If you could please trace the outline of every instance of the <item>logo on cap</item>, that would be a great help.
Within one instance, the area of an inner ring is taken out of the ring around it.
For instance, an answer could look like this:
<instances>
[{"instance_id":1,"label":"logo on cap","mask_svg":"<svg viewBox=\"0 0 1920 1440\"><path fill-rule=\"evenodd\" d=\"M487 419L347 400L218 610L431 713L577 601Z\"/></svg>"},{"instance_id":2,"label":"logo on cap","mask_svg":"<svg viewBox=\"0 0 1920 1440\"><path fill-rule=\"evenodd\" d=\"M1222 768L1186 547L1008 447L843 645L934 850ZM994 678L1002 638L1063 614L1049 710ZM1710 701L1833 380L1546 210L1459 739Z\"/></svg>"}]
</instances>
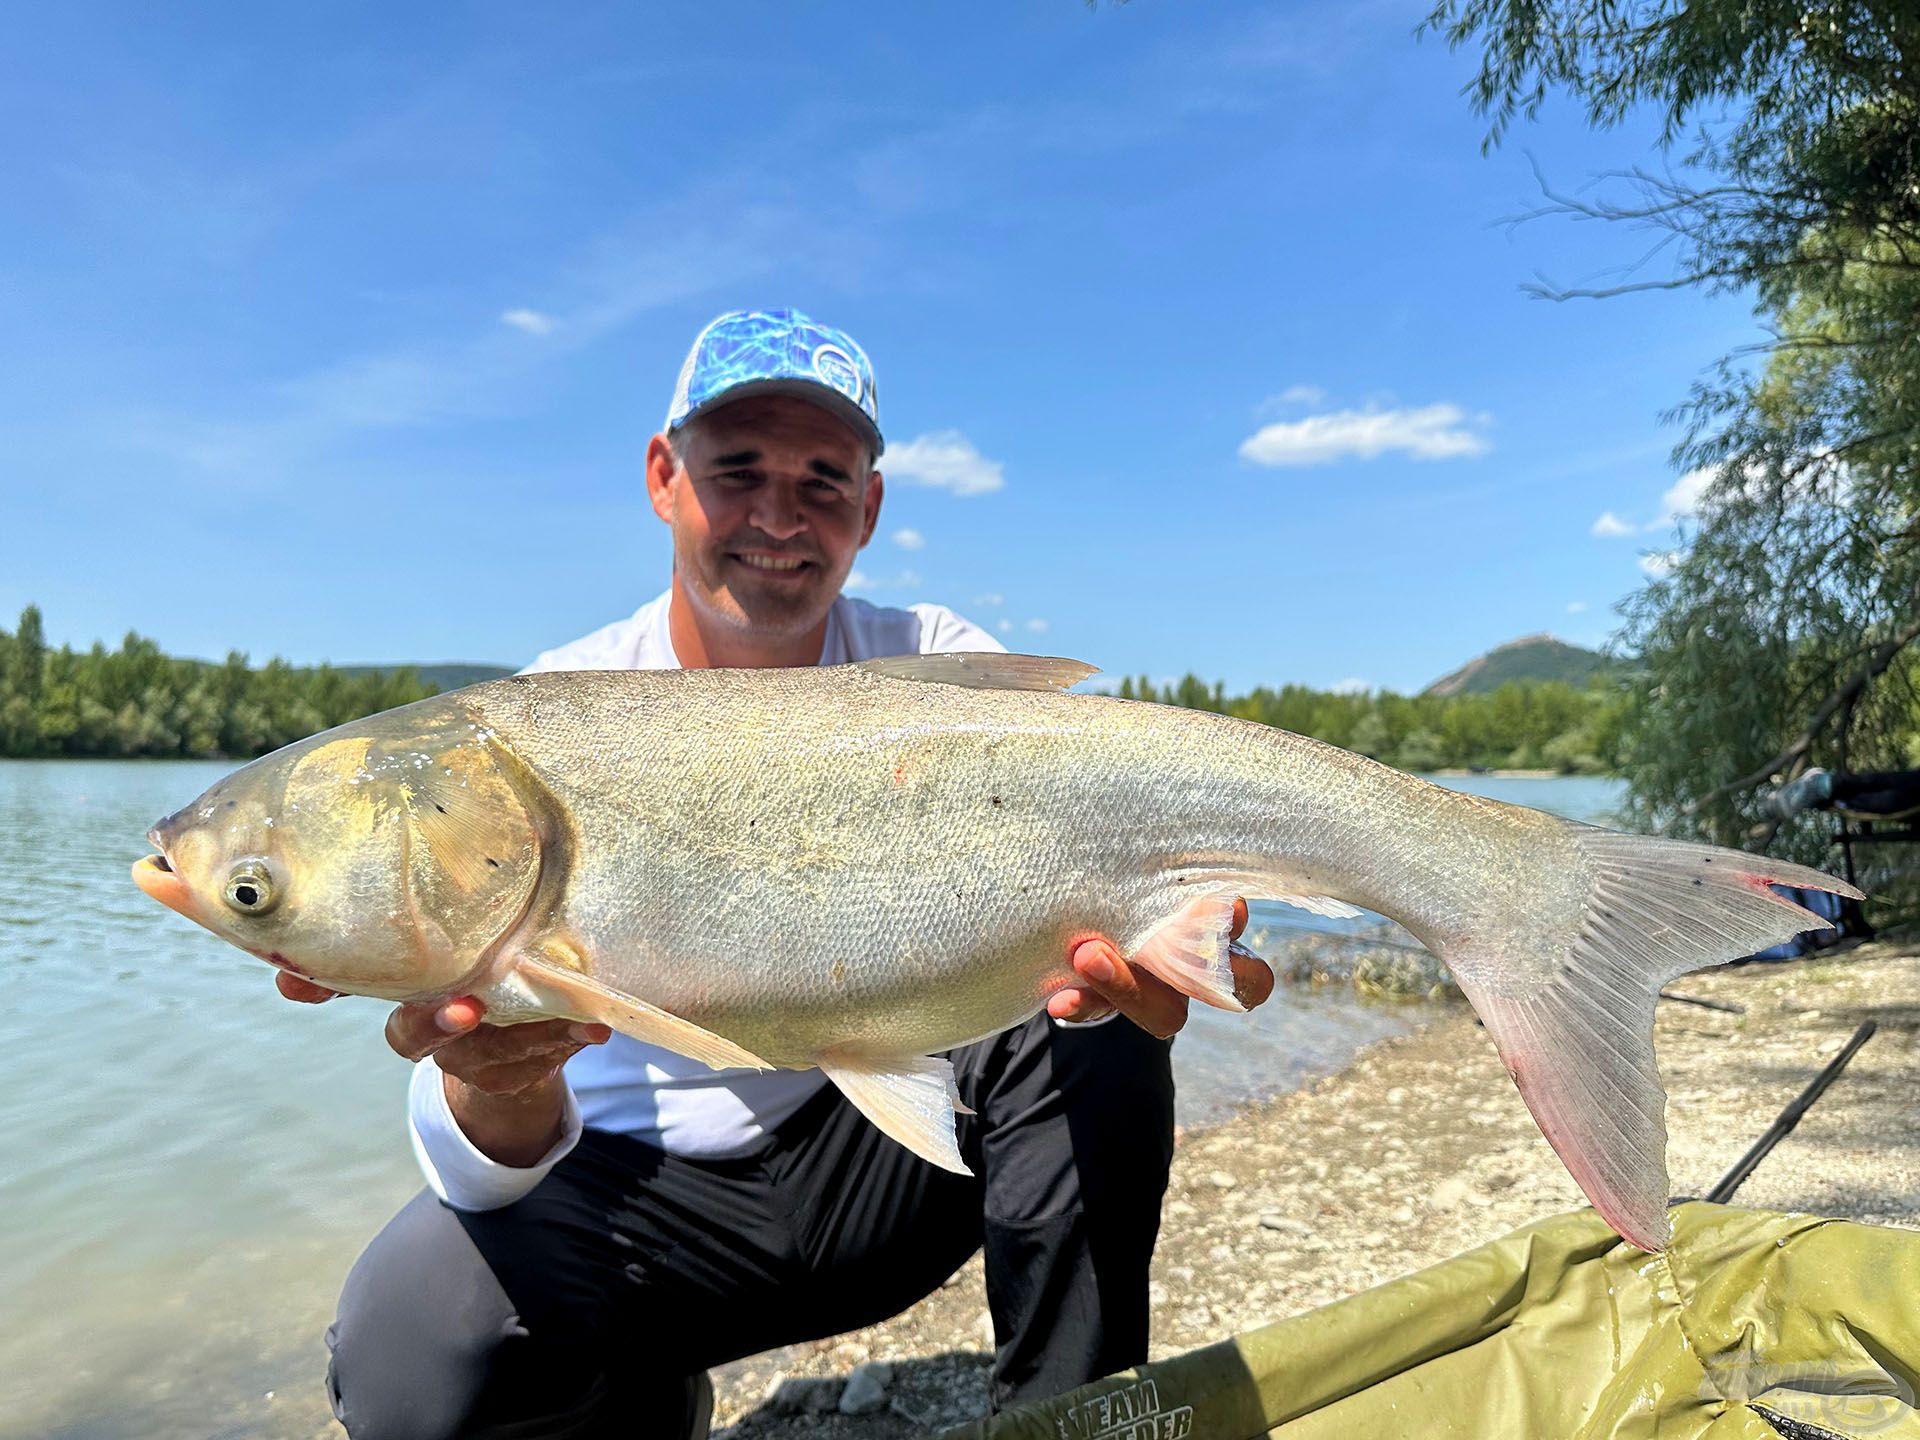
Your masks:
<instances>
[{"instance_id":1,"label":"logo on cap","mask_svg":"<svg viewBox=\"0 0 1920 1440\"><path fill-rule=\"evenodd\" d=\"M821 381L859 405L863 399L863 385L859 368L850 356L836 345L829 343L818 346L812 353L812 369Z\"/></svg>"}]
</instances>

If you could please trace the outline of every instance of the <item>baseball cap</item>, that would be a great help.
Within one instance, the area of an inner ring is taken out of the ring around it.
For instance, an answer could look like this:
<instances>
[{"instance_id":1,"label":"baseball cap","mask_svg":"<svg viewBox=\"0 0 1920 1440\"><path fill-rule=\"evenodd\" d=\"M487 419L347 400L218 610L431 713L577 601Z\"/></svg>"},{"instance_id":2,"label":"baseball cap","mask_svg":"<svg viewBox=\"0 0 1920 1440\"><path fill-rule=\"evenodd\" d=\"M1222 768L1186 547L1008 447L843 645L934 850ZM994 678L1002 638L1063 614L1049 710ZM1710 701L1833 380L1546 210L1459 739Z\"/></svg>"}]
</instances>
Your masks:
<instances>
[{"instance_id":1,"label":"baseball cap","mask_svg":"<svg viewBox=\"0 0 1920 1440\"><path fill-rule=\"evenodd\" d=\"M830 410L871 444L876 457L884 447L877 419L877 396L872 365L864 350L848 334L792 309L729 311L710 322L697 337L680 371L665 425L670 432L717 404L759 394L790 394Z\"/></svg>"}]
</instances>

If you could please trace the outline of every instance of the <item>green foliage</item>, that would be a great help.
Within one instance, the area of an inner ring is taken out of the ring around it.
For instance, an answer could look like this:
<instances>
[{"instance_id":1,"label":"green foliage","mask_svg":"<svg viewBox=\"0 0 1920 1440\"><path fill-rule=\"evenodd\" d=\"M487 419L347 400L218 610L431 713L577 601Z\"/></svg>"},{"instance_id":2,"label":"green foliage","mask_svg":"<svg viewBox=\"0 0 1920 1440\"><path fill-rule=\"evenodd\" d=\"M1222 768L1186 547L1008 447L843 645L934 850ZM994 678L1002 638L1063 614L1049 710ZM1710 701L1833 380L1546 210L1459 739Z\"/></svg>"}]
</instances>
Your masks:
<instances>
[{"instance_id":1,"label":"green foliage","mask_svg":"<svg viewBox=\"0 0 1920 1440\"><path fill-rule=\"evenodd\" d=\"M410 668L349 674L328 666L296 669L277 659L256 670L237 652L220 665L165 656L152 641L130 632L115 652L96 644L86 653L46 647L40 610L29 604L12 635L0 630L0 757L73 756L250 757L318 731L437 693Z\"/></svg>"},{"instance_id":2,"label":"green foliage","mask_svg":"<svg viewBox=\"0 0 1920 1440\"><path fill-rule=\"evenodd\" d=\"M1156 701L1248 719L1332 743L1407 770L1422 771L1468 767L1553 769L1563 773L1612 774L1626 695L1604 675L1579 688L1562 682L1508 683L1490 693L1398 695L1391 692L1333 693L1295 685L1257 688L1246 696L1226 697L1221 683L1210 686L1189 674L1176 683L1159 688L1146 676L1121 680L1117 693L1123 698Z\"/></svg>"},{"instance_id":3,"label":"green foliage","mask_svg":"<svg viewBox=\"0 0 1920 1440\"><path fill-rule=\"evenodd\" d=\"M1662 114L1667 142L1691 134L1679 171L1626 173L1579 200L1553 196L1549 212L1654 231L1671 270L1607 290L1690 286L1748 292L1772 339L1724 359L1683 410L1691 430L1675 459L1713 478L1669 571L1630 600L1620 644L1641 663L1614 741L1640 822L1680 834L1825 860L1827 821L1805 820L1782 831L1757 808L1763 787L1814 765L1860 770L1920 764L1920 672L1920 214L1920 9L1909 0L1440 0L1426 22L1453 42L1483 45L1481 69L1468 94L1490 123L1489 144L1554 90L1571 95L1601 127L1644 105ZM1893 867L1901 859L1882 846L1875 863Z\"/></svg>"}]
</instances>

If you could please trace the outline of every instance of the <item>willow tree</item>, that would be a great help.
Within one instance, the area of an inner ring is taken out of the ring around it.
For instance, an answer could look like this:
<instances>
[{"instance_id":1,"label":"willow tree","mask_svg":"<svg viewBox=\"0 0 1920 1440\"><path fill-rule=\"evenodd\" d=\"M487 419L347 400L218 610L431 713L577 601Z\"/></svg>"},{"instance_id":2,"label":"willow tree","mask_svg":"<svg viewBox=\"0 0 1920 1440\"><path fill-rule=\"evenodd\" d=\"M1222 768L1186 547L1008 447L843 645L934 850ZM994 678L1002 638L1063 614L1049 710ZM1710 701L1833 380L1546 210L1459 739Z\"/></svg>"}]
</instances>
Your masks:
<instances>
[{"instance_id":1,"label":"willow tree","mask_svg":"<svg viewBox=\"0 0 1920 1440\"><path fill-rule=\"evenodd\" d=\"M1661 574L1628 600L1618 646L1639 662L1620 750L1637 818L1652 826L1725 843L1774 846L1817 859L1823 836L1812 827L1777 829L1758 808L1759 789L1817 765L1863 769L1920 763L1915 685L1920 606L1920 7L1907 0L1844 4L1773 0L1441 0L1426 23L1455 45L1478 45L1482 64L1467 91L1496 146L1553 91L1573 97L1597 128L1652 110L1664 127L1657 165L1615 172L1577 198L1548 191L1542 213L1606 219L1646 237L1629 280L1599 288L1543 290L1560 299L1689 286L1750 295L1767 339L1721 360L1676 412L1689 423L1675 463L1711 478L1696 515Z\"/></svg>"}]
</instances>

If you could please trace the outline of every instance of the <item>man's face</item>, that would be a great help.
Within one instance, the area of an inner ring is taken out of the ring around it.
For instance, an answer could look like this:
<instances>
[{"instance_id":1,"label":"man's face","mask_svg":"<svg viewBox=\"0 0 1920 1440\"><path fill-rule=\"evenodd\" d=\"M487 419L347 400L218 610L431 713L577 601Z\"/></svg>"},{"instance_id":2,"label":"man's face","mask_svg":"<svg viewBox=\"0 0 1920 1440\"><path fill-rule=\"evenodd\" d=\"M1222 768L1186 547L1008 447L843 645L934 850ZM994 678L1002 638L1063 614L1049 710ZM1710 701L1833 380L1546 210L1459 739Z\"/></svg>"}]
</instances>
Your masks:
<instances>
[{"instance_id":1,"label":"man's face","mask_svg":"<svg viewBox=\"0 0 1920 1440\"><path fill-rule=\"evenodd\" d=\"M676 575L702 618L771 638L801 636L822 622L877 521L883 484L866 445L849 427L820 407L789 396L758 396L725 405L682 427L678 468L659 437L649 452L648 485L654 509L673 529Z\"/></svg>"}]
</instances>

